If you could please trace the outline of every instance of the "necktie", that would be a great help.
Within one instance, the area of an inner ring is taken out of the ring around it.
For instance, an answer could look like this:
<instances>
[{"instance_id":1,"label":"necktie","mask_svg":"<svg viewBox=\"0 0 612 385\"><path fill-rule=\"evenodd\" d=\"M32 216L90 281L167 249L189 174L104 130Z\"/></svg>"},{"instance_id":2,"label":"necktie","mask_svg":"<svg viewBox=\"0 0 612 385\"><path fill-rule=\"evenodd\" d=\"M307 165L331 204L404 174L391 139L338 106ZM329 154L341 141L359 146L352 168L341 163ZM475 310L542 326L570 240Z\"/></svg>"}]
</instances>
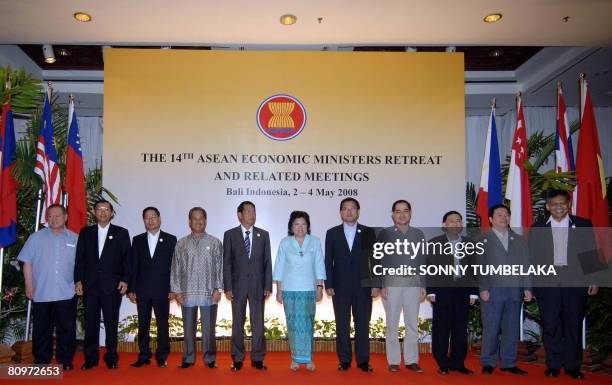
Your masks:
<instances>
[{"instance_id":1,"label":"necktie","mask_svg":"<svg viewBox=\"0 0 612 385\"><path fill-rule=\"evenodd\" d=\"M251 248L250 241L250 236L249 238L250 231L246 231L245 233L246 235L244 241L245 250L248 258L249 257L250 259L250 246Z\"/></svg>"}]
</instances>

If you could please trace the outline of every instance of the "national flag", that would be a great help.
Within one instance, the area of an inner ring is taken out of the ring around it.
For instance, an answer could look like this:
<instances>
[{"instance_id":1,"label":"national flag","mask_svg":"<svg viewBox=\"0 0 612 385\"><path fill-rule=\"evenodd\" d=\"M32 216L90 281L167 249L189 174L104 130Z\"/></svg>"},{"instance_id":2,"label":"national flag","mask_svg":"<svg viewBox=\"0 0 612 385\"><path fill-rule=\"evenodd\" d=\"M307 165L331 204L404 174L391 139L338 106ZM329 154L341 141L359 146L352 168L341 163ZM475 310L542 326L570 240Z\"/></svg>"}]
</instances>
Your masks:
<instances>
[{"instance_id":1,"label":"national flag","mask_svg":"<svg viewBox=\"0 0 612 385\"><path fill-rule=\"evenodd\" d=\"M502 203L502 184L500 160L495 118L495 106L493 105L491 111L486 139L485 150L482 169L480 186L477 197L477 213L480 217L481 229L485 230L490 228L488 216L489 208Z\"/></svg>"},{"instance_id":2,"label":"national flag","mask_svg":"<svg viewBox=\"0 0 612 385\"><path fill-rule=\"evenodd\" d=\"M512 213L510 222L510 226L522 233L522 229L526 229L532 225L533 221L531 193L529 175L523 163L529 159L528 150L528 145L522 100L519 95L517 98L517 120L512 144L511 157L505 197L510 201L510 209Z\"/></svg>"},{"instance_id":3,"label":"national flag","mask_svg":"<svg viewBox=\"0 0 612 385\"><path fill-rule=\"evenodd\" d=\"M14 177L13 172L16 161L16 145L13 118L10 101L2 106L2 110L0 130L0 248L4 248L12 244L16 241L16 230L17 216L16 195L18 184Z\"/></svg>"},{"instance_id":4,"label":"national flag","mask_svg":"<svg viewBox=\"0 0 612 385\"><path fill-rule=\"evenodd\" d=\"M83 161L81 149L81 144L75 109L74 108L74 100L71 98L69 105L69 118L68 122L69 128L68 140L66 152L66 170L64 184L64 190L68 197L67 208L68 217L67 228L78 234L83 227L87 224L87 209Z\"/></svg>"},{"instance_id":5,"label":"national flag","mask_svg":"<svg viewBox=\"0 0 612 385\"><path fill-rule=\"evenodd\" d=\"M556 173L574 172L575 169L572 140L570 126L568 122L567 112L563 97L563 92L560 82L557 88L557 111L556 126L555 147ZM572 212L575 213L575 206L572 204Z\"/></svg>"},{"instance_id":6,"label":"national flag","mask_svg":"<svg viewBox=\"0 0 612 385\"><path fill-rule=\"evenodd\" d=\"M586 79L580 78L581 98L581 120L576 162L576 187L574 193L576 204L576 215L590 220L595 228L609 228L608 205L602 154L600 148L596 123L591 99ZM598 247L606 252L605 258L610 259L610 240L607 233L610 229L596 231Z\"/></svg>"},{"instance_id":7,"label":"national flag","mask_svg":"<svg viewBox=\"0 0 612 385\"><path fill-rule=\"evenodd\" d=\"M57 163L57 157L54 145L54 131L52 121L52 113L49 98L49 94L45 94L42 121L38 137L36 162L34 172L40 176L43 181L44 197L40 222L46 225L46 212L48 207L53 204L60 204L62 195L59 169Z\"/></svg>"}]
</instances>

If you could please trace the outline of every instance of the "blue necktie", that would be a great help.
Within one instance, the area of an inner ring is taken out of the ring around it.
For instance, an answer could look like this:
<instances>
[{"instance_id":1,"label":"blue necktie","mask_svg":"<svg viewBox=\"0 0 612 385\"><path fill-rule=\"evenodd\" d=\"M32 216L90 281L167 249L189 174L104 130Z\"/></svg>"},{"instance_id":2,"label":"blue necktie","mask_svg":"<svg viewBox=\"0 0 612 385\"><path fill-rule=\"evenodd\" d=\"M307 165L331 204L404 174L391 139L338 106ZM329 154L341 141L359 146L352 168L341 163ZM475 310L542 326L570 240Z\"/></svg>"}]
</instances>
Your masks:
<instances>
[{"instance_id":1,"label":"blue necktie","mask_svg":"<svg viewBox=\"0 0 612 385\"><path fill-rule=\"evenodd\" d=\"M244 241L245 250L248 258L249 257L250 259L250 239L249 237L250 231L246 231L245 233L246 235Z\"/></svg>"}]
</instances>

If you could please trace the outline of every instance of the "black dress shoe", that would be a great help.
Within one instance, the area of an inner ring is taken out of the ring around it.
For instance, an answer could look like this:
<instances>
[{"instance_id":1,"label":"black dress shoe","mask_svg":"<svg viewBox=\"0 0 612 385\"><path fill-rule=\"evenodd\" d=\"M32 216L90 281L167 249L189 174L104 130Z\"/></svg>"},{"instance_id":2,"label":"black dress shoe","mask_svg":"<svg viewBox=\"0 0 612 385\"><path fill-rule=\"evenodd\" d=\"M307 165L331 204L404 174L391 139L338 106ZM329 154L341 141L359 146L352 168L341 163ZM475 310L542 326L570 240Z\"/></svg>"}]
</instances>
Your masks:
<instances>
[{"instance_id":1,"label":"black dress shoe","mask_svg":"<svg viewBox=\"0 0 612 385\"><path fill-rule=\"evenodd\" d=\"M114 363L106 363L107 368L110 369L118 369L118 365L115 361Z\"/></svg>"},{"instance_id":2,"label":"black dress shoe","mask_svg":"<svg viewBox=\"0 0 612 385\"><path fill-rule=\"evenodd\" d=\"M449 373L449 369L445 367L440 367L438 371L439 374L443 375L447 375Z\"/></svg>"},{"instance_id":3,"label":"black dress shoe","mask_svg":"<svg viewBox=\"0 0 612 385\"><path fill-rule=\"evenodd\" d=\"M409 364L405 365L405 368L410 370L416 373L422 373L425 371L416 363L411 363L413 364Z\"/></svg>"},{"instance_id":4,"label":"black dress shoe","mask_svg":"<svg viewBox=\"0 0 612 385\"><path fill-rule=\"evenodd\" d=\"M74 367L72 363L63 363L62 365L63 371L70 371L74 369Z\"/></svg>"},{"instance_id":5,"label":"black dress shoe","mask_svg":"<svg viewBox=\"0 0 612 385\"><path fill-rule=\"evenodd\" d=\"M340 371L347 371L350 367L350 363L344 362L340 362L338 365L337 369Z\"/></svg>"},{"instance_id":6,"label":"black dress shoe","mask_svg":"<svg viewBox=\"0 0 612 385\"><path fill-rule=\"evenodd\" d=\"M569 376L573 379L581 380L585 378L583 373L579 370L575 369L571 370L565 370L565 374Z\"/></svg>"},{"instance_id":7,"label":"black dress shoe","mask_svg":"<svg viewBox=\"0 0 612 385\"><path fill-rule=\"evenodd\" d=\"M165 360L156 359L158 367L163 368L167 367L167 361Z\"/></svg>"},{"instance_id":8,"label":"black dress shoe","mask_svg":"<svg viewBox=\"0 0 612 385\"><path fill-rule=\"evenodd\" d=\"M265 370L268 368L264 365L263 361L252 361L251 364L252 367L254 367L259 370Z\"/></svg>"},{"instance_id":9,"label":"black dress shoe","mask_svg":"<svg viewBox=\"0 0 612 385\"><path fill-rule=\"evenodd\" d=\"M243 363L241 362L233 362L233 363L230 369L235 372L241 370Z\"/></svg>"},{"instance_id":10,"label":"black dress shoe","mask_svg":"<svg viewBox=\"0 0 612 385\"><path fill-rule=\"evenodd\" d=\"M193 363L182 362L181 365L177 366L180 368L188 368L194 365Z\"/></svg>"},{"instance_id":11,"label":"black dress shoe","mask_svg":"<svg viewBox=\"0 0 612 385\"><path fill-rule=\"evenodd\" d=\"M359 364L356 366L362 370L362 371L367 372L372 372L374 371L372 367L367 363L361 363L363 364Z\"/></svg>"},{"instance_id":12,"label":"black dress shoe","mask_svg":"<svg viewBox=\"0 0 612 385\"><path fill-rule=\"evenodd\" d=\"M546 377L558 377L560 374L560 369L548 368L547 368L544 373Z\"/></svg>"},{"instance_id":13,"label":"black dress shoe","mask_svg":"<svg viewBox=\"0 0 612 385\"><path fill-rule=\"evenodd\" d=\"M212 368L217 368L217 366L215 361L213 361L208 363L207 364L208 368L214 369Z\"/></svg>"},{"instance_id":14,"label":"black dress shoe","mask_svg":"<svg viewBox=\"0 0 612 385\"><path fill-rule=\"evenodd\" d=\"M131 367L138 368L143 366L144 365L150 365L151 362L150 359L138 359L138 360L130 365Z\"/></svg>"},{"instance_id":15,"label":"black dress shoe","mask_svg":"<svg viewBox=\"0 0 612 385\"><path fill-rule=\"evenodd\" d=\"M470 375L474 374L475 373L471 370L465 367L462 367L458 368L450 368L450 371L455 371L461 374Z\"/></svg>"},{"instance_id":16,"label":"black dress shoe","mask_svg":"<svg viewBox=\"0 0 612 385\"><path fill-rule=\"evenodd\" d=\"M482 367L482 373L486 375L491 375L493 373L494 369L494 367L487 365Z\"/></svg>"},{"instance_id":17,"label":"black dress shoe","mask_svg":"<svg viewBox=\"0 0 612 385\"><path fill-rule=\"evenodd\" d=\"M504 372L509 372L518 375L527 375L528 373L528 372L519 368L515 366L516 367L504 368L499 369Z\"/></svg>"},{"instance_id":18,"label":"black dress shoe","mask_svg":"<svg viewBox=\"0 0 612 385\"><path fill-rule=\"evenodd\" d=\"M91 369L95 367L97 367L98 364L96 362L95 364L89 363L85 363L81 366L81 370L87 370Z\"/></svg>"}]
</instances>

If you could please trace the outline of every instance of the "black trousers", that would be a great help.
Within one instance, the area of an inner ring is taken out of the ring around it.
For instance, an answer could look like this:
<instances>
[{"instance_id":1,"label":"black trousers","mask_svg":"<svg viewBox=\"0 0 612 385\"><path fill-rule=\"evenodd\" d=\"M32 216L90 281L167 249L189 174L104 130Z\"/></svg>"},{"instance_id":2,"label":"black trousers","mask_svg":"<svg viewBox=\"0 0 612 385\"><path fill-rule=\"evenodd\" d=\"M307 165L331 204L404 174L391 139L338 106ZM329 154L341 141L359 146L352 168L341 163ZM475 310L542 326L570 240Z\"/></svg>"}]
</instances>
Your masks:
<instances>
[{"instance_id":1,"label":"black trousers","mask_svg":"<svg viewBox=\"0 0 612 385\"><path fill-rule=\"evenodd\" d=\"M53 333L54 327L56 334L56 351L55 355L58 363L68 364L72 364L75 350L76 328L76 309L77 299L74 297L66 300L46 302L33 302L33 352L35 364L49 364L53 356Z\"/></svg>"},{"instance_id":2,"label":"black trousers","mask_svg":"<svg viewBox=\"0 0 612 385\"><path fill-rule=\"evenodd\" d=\"M263 361L265 356L266 348L264 332L264 309L265 303L263 299L253 300L248 297L249 311L249 316L251 325L252 335L251 361ZM232 347L231 354L233 362L242 362L245 358L244 335L244 326L246 315L247 296L243 298L234 298L231 303L232 307L232 334L231 339Z\"/></svg>"},{"instance_id":3,"label":"black trousers","mask_svg":"<svg viewBox=\"0 0 612 385\"><path fill-rule=\"evenodd\" d=\"M84 345L85 363L92 365L97 365L99 360L100 311L102 311L104 324L106 352L104 356L104 360L108 365L118 363L117 344L117 332L120 306L122 297L118 291L111 294L85 294L84 301L86 324Z\"/></svg>"},{"instance_id":4,"label":"black trousers","mask_svg":"<svg viewBox=\"0 0 612 385\"><path fill-rule=\"evenodd\" d=\"M469 311L469 296L450 296L450 298L444 298L440 294L433 304L432 329L432 349L434 357L440 368L462 368L467 354L467 330ZM449 339L450 341L450 355L448 354L449 350Z\"/></svg>"},{"instance_id":5,"label":"black trousers","mask_svg":"<svg viewBox=\"0 0 612 385\"><path fill-rule=\"evenodd\" d=\"M585 315L587 302L587 289L576 287L563 288L559 287L537 288L536 293L540 309L543 326L543 340L546 353L546 364L548 368L557 369L564 368L568 370L580 369L582 362L582 333L583 319Z\"/></svg>"},{"instance_id":6,"label":"black trousers","mask_svg":"<svg viewBox=\"0 0 612 385\"><path fill-rule=\"evenodd\" d=\"M364 288L347 295L334 295L332 299L336 323L336 348L340 363L350 363L352 359L352 354L350 334L350 328L351 312L353 318L355 333L355 344L356 360L358 365L369 363L370 350L369 349L369 326L372 310L371 288Z\"/></svg>"},{"instance_id":7,"label":"black trousers","mask_svg":"<svg viewBox=\"0 0 612 385\"><path fill-rule=\"evenodd\" d=\"M154 311L157 328L157 348L155 354L155 358L159 361L165 361L170 351L168 317L169 319L169 302L168 298L156 299L139 296L137 297L138 331L139 359L144 360L152 358L152 353L149 345L150 341L150 334L151 312Z\"/></svg>"}]
</instances>

